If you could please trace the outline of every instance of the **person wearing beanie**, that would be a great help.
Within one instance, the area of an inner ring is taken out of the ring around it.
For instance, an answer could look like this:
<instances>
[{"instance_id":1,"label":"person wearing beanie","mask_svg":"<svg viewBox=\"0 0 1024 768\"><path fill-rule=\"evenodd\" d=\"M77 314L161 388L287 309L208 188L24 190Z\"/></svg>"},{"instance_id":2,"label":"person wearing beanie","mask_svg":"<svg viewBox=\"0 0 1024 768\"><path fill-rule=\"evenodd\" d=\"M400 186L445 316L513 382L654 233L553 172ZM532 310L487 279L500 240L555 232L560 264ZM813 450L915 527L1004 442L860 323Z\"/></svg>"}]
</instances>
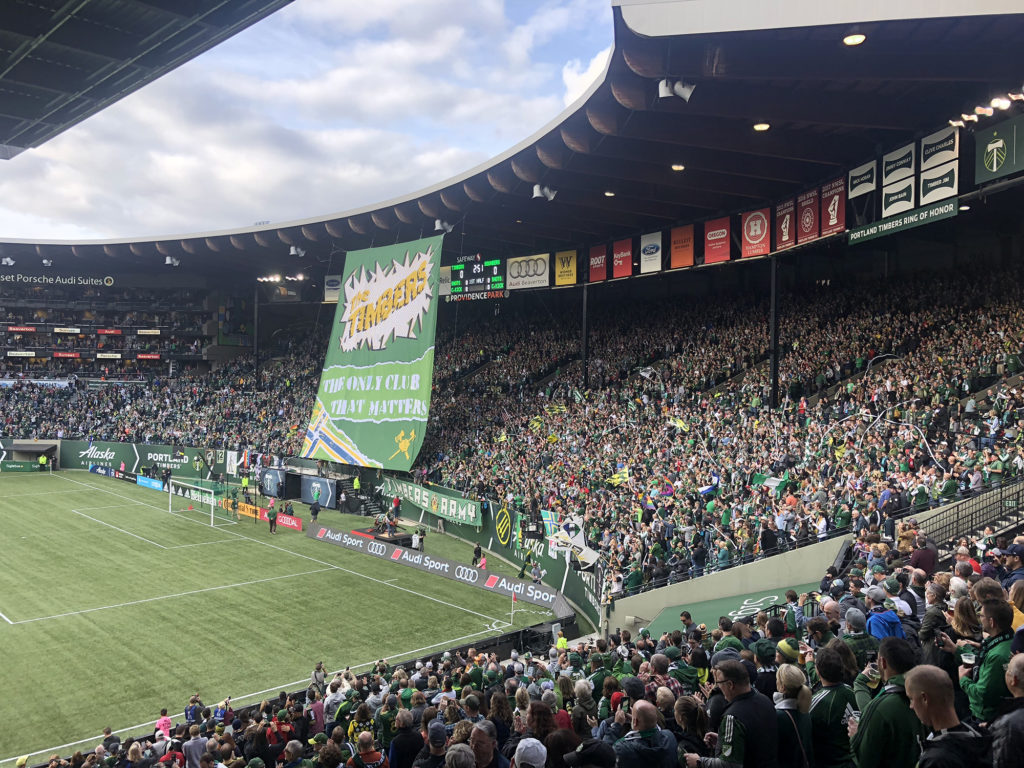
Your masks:
<instances>
[{"instance_id":1,"label":"person wearing beanie","mask_svg":"<svg viewBox=\"0 0 1024 768\"><path fill-rule=\"evenodd\" d=\"M885 605L887 598L885 591L881 586L873 585L866 590L865 595L869 611L866 624L866 631L871 635L881 640L887 637L905 638L905 633L901 623L896 613Z\"/></svg>"},{"instance_id":2,"label":"person wearing beanie","mask_svg":"<svg viewBox=\"0 0 1024 768\"><path fill-rule=\"evenodd\" d=\"M879 640L866 632L866 614L858 609L851 608L846 615L847 632L841 638L854 654L859 668L863 669L877 653Z\"/></svg>"},{"instance_id":3,"label":"person wearing beanie","mask_svg":"<svg viewBox=\"0 0 1024 768\"><path fill-rule=\"evenodd\" d=\"M799 655L799 648L796 640L789 638L785 638L780 641L776 647L776 653L775 660L777 665L797 662ZM716 666L712 663L712 667Z\"/></svg>"},{"instance_id":4,"label":"person wearing beanie","mask_svg":"<svg viewBox=\"0 0 1024 768\"><path fill-rule=\"evenodd\" d=\"M754 688L763 694L771 698L776 691L776 678L777 668L776 659L777 647L767 639L763 639L754 644L752 648L757 665L757 674L754 683Z\"/></svg>"}]
</instances>

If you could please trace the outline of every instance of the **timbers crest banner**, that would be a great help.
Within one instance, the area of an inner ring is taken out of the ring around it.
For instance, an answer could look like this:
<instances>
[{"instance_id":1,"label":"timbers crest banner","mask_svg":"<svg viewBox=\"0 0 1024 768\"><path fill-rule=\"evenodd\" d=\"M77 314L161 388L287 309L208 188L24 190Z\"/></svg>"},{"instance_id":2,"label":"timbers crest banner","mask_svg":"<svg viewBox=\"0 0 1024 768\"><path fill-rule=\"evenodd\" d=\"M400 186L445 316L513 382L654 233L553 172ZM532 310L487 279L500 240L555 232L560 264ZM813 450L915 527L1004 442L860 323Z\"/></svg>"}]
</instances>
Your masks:
<instances>
[{"instance_id":1,"label":"timbers crest banner","mask_svg":"<svg viewBox=\"0 0 1024 768\"><path fill-rule=\"evenodd\" d=\"M430 403L439 282L439 267L443 235L412 242L347 253L338 306L316 400L303 443L302 456L354 465L409 471L423 443Z\"/></svg>"}]
</instances>

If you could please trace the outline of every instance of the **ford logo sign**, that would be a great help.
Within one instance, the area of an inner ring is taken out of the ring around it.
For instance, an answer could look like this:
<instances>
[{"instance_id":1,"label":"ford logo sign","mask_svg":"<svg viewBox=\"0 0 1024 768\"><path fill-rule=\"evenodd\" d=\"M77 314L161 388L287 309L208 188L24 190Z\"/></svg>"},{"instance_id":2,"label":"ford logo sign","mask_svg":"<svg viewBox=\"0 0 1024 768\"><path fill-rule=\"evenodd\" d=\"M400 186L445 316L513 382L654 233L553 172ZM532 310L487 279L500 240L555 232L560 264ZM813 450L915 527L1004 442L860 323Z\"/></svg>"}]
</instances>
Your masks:
<instances>
[{"instance_id":1,"label":"ford logo sign","mask_svg":"<svg viewBox=\"0 0 1024 768\"><path fill-rule=\"evenodd\" d=\"M658 253L660 250L660 246L656 244L651 243L644 246L642 250L642 253L649 256Z\"/></svg>"},{"instance_id":2,"label":"ford logo sign","mask_svg":"<svg viewBox=\"0 0 1024 768\"><path fill-rule=\"evenodd\" d=\"M340 287L341 281L335 278L331 278L326 281L326 286L330 288L335 288Z\"/></svg>"},{"instance_id":3,"label":"ford logo sign","mask_svg":"<svg viewBox=\"0 0 1024 768\"><path fill-rule=\"evenodd\" d=\"M706 236L708 241L713 241L722 239L728 237L728 231L725 229L719 229L717 230L709 231Z\"/></svg>"}]
</instances>

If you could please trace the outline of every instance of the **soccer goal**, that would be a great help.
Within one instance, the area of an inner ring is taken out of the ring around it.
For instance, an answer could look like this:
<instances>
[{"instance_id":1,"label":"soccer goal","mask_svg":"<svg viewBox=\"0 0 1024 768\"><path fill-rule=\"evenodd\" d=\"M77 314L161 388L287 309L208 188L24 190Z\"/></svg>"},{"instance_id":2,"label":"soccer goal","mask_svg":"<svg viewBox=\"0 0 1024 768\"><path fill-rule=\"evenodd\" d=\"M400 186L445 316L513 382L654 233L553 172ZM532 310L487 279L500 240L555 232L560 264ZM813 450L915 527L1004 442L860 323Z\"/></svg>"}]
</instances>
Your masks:
<instances>
[{"instance_id":1,"label":"soccer goal","mask_svg":"<svg viewBox=\"0 0 1024 768\"><path fill-rule=\"evenodd\" d=\"M204 520L208 517L211 526L226 522L235 522L236 518L222 503L225 496L223 487L208 487L171 478L169 487L168 512L181 514L186 513L195 515L197 511Z\"/></svg>"}]
</instances>

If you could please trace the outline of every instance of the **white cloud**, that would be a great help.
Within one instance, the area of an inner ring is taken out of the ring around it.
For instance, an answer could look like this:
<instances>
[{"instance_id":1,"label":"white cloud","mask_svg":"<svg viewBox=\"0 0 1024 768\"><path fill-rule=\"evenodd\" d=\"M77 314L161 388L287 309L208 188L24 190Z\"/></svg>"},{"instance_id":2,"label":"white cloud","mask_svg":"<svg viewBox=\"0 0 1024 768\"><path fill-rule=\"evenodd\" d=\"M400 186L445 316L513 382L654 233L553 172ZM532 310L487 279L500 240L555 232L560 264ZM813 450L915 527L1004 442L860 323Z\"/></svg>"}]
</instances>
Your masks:
<instances>
[{"instance_id":1,"label":"white cloud","mask_svg":"<svg viewBox=\"0 0 1024 768\"><path fill-rule=\"evenodd\" d=\"M568 106L578 99L604 71L613 47L609 46L593 57L585 68L579 59L573 59L564 65L562 71L562 78L565 89L563 100L564 105Z\"/></svg>"},{"instance_id":2,"label":"white cloud","mask_svg":"<svg viewBox=\"0 0 1024 768\"><path fill-rule=\"evenodd\" d=\"M609 43L612 29L608 0L518 0L506 7L500 0L377 0L361 3L301 0L42 146L0 165L0 230L6 238L71 239L180 234L327 215L413 192L471 168L529 136L560 112L570 93L582 90L604 61L591 53Z\"/></svg>"}]
</instances>

